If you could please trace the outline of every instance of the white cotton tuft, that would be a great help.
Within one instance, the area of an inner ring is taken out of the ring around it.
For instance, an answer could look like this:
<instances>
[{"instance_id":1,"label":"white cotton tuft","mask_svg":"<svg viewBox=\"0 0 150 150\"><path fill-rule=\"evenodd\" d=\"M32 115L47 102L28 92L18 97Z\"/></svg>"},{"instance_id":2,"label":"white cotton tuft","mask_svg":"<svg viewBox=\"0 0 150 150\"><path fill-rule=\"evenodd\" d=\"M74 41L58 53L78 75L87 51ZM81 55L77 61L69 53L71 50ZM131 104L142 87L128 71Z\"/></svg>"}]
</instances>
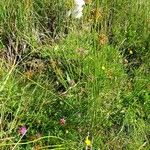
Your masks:
<instances>
[{"instance_id":1,"label":"white cotton tuft","mask_svg":"<svg viewBox=\"0 0 150 150\"><path fill-rule=\"evenodd\" d=\"M81 7L85 5L85 4L84 0L74 0L76 6L77 6Z\"/></svg>"},{"instance_id":2,"label":"white cotton tuft","mask_svg":"<svg viewBox=\"0 0 150 150\"><path fill-rule=\"evenodd\" d=\"M82 11L83 11L83 7L75 7L75 8L72 12L72 16L75 18L81 18L83 14Z\"/></svg>"},{"instance_id":3,"label":"white cotton tuft","mask_svg":"<svg viewBox=\"0 0 150 150\"><path fill-rule=\"evenodd\" d=\"M75 4L75 6L73 10L69 10L67 13L67 17L69 17L71 15L75 18L81 19L79 18L81 18L83 14L82 10L83 12L83 7L85 4L84 0L74 0Z\"/></svg>"}]
</instances>

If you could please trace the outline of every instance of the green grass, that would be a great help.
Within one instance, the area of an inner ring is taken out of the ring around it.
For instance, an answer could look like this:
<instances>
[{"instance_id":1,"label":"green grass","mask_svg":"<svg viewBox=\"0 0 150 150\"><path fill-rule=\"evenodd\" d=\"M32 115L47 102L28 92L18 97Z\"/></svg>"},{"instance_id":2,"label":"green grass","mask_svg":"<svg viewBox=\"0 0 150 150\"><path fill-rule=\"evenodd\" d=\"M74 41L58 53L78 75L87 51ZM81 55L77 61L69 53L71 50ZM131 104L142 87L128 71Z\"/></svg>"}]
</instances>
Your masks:
<instances>
[{"instance_id":1,"label":"green grass","mask_svg":"<svg viewBox=\"0 0 150 150\"><path fill-rule=\"evenodd\" d=\"M94 0L84 7L83 17L79 20L71 17L67 18L66 13L72 6L71 1L59 0L50 1L48 0L1 0L0 7L0 149L5 150L28 150L32 149L37 150L41 149L45 150L52 149L57 150L61 149L68 150L73 149L78 150L87 149L85 140L88 135L91 144L90 149L119 150L123 149L136 150L146 150L150 149L150 78L150 43L149 45L150 36L149 32L150 26L150 2L146 0L130 0L110 1ZM20 134L19 129L24 126L28 129L25 135ZM59 122L63 117L67 121L63 124Z\"/></svg>"}]
</instances>

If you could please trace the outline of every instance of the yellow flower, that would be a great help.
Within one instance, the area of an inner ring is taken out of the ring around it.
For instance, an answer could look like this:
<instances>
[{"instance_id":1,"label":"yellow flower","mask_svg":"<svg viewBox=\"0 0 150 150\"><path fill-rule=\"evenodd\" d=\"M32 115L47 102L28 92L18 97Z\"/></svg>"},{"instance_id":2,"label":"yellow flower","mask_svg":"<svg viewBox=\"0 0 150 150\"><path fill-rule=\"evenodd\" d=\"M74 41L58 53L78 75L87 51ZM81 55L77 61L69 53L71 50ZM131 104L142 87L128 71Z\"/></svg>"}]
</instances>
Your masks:
<instances>
[{"instance_id":1,"label":"yellow flower","mask_svg":"<svg viewBox=\"0 0 150 150\"><path fill-rule=\"evenodd\" d=\"M106 69L103 65L102 68L102 70L105 70Z\"/></svg>"},{"instance_id":2,"label":"yellow flower","mask_svg":"<svg viewBox=\"0 0 150 150\"><path fill-rule=\"evenodd\" d=\"M129 52L132 56L133 52L131 49Z\"/></svg>"},{"instance_id":3,"label":"yellow flower","mask_svg":"<svg viewBox=\"0 0 150 150\"><path fill-rule=\"evenodd\" d=\"M88 138L88 135L85 140L85 144L88 146L92 145L91 144L91 142Z\"/></svg>"}]
</instances>

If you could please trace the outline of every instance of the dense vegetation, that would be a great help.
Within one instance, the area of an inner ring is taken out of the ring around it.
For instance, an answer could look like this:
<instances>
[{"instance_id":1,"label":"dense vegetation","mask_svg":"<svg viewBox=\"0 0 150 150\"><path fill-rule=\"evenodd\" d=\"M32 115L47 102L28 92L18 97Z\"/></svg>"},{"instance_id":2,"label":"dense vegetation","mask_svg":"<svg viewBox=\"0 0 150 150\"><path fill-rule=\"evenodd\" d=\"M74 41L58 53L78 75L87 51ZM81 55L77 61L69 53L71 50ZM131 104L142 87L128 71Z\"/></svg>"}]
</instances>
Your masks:
<instances>
[{"instance_id":1,"label":"dense vegetation","mask_svg":"<svg viewBox=\"0 0 150 150\"><path fill-rule=\"evenodd\" d=\"M0 149L5 150L9 149L28 150L52 149L57 150L61 149L68 150L73 149L77 150L90 149L96 150L101 149L119 150L123 149L140 150L146 150L150 149L150 41L150 0L86 0L82 18L78 19L66 16L67 11L73 7L73 3L68 0L1 0L0 5Z\"/></svg>"}]
</instances>

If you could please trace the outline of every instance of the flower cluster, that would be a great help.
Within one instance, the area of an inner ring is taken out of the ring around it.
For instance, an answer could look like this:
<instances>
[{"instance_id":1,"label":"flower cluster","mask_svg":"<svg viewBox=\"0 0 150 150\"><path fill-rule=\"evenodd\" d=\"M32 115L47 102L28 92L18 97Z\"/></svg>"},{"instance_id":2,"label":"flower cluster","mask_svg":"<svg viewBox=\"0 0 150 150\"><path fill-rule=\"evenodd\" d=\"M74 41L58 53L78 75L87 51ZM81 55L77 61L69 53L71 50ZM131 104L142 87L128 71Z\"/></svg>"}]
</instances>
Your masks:
<instances>
[{"instance_id":1,"label":"flower cluster","mask_svg":"<svg viewBox=\"0 0 150 150\"><path fill-rule=\"evenodd\" d=\"M85 140L86 147L87 146L91 146L91 140L90 142L88 135Z\"/></svg>"},{"instance_id":2,"label":"flower cluster","mask_svg":"<svg viewBox=\"0 0 150 150\"><path fill-rule=\"evenodd\" d=\"M27 130L26 126L21 126L19 129L19 131L20 135L24 136L26 134Z\"/></svg>"},{"instance_id":3,"label":"flower cluster","mask_svg":"<svg viewBox=\"0 0 150 150\"><path fill-rule=\"evenodd\" d=\"M65 125L66 121L64 118L61 118L59 122L60 122L61 125Z\"/></svg>"}]
</instances>

